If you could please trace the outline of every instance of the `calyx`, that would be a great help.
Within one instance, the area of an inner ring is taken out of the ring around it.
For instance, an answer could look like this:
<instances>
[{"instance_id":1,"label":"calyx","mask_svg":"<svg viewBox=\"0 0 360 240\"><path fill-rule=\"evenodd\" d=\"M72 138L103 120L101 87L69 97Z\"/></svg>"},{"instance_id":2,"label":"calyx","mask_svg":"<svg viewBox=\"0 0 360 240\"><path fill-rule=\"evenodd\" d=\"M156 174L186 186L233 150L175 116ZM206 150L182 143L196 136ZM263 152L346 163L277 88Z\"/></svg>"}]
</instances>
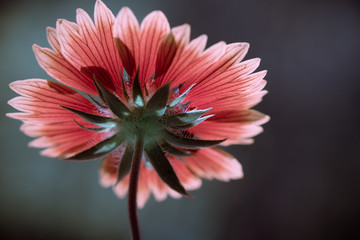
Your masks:
<instances>
[{"instance_id":1,"label":"calyx","mask_svg":"<svg viewBox=\"0 0 360 240\"><path fill-rule=\"evenodd\" d=\"M118 170L118 181L120 181L129 173L133 154L136 136L142 136L144 143L144 160L151 164L162 180L171 188L181 194L189 196L177 177L167 157L169 154L180 158L192 155L194 150L217 145L225 140L206 140L198 139L190 134L186 130L200 123L213 115L202 116L211 109L200 110L194 109L187 109L188 103L183 101L193 86L190 87L180 95L170 101L169 99L170 93L180 89L182 84L170 90L170 82L157 89L155 93L147 100L144 96L139 81L137 72L133 80L131 98L126 89L124 81L122 81L124 96L129 102L125 103L101 84L94 74L93 79L98 95L103 103L93 102L100 107L104 107L103 104L110 109L114 117L107 117L91 114L64 106L60 106L79 116L85 120L99 127L89 128L82 125L74 120L79 126L87 130L101 132L108 131L115 132L112 136L98 143L92 147L64 160L90 160L104 157L112 152L121 145L125 148Z\"/></svg>"}]
</instances>

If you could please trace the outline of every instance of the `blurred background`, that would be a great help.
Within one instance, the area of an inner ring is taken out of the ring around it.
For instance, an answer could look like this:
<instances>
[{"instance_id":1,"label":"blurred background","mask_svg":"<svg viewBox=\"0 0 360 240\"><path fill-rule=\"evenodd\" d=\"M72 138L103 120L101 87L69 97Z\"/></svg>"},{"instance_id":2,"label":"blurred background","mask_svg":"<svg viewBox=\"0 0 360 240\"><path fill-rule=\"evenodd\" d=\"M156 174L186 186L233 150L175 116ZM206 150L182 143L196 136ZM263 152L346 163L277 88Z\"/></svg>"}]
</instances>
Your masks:
<instances>
[{"instance_id":1,"label":"blurred background","mask_svg":"<svg viewBox=\"0 0 360 240\"><path fill-rule=\"evenodd\" d=\"M255 138L255 144L248 146L234 146L227 149L242 162L245 175L244 179L227 183L216 181L204 181L201 189L191 192L197 198L176 200L169 198L160 204L152 198L138 214L144 239L207 240L228 239L232 240L347 239L353 234L358 234L359 203L360 97L360 3L355 0L330 1L311 0L247 0L198 1L138 0L103 0L116 15L122 6L128 5L140 20L150 11L160 9L166 14L172 27L188 22L192 28L192 39L204 33L209 37L208 46L222 40L228 42L248 42L252 45L246 59L261 57L262 61L259 70L268 69L266 89L270 92L256 108L272 117L271 121L264 126L265 132ZM0 239L130 239L126 200L117 199L111 189L103 189L98 183L98 169L100 161L82 163L68 162L40 157L38 149L27 148L27 144L31 139L19 131L20 122L5 117L5 113L14 111L6 102L17 95L8 88L9 83L15 80L37 77L49 78L37 63L32 51L32 43L48 46L45 30L47 26L55 27L57 18L64 18L75 22L75 8L82 8L92 15L95 1L82 0L38 1L11 1L1 2L0 17L0 99L1 122L0 129Z\"/></svg>"}]
</instances>

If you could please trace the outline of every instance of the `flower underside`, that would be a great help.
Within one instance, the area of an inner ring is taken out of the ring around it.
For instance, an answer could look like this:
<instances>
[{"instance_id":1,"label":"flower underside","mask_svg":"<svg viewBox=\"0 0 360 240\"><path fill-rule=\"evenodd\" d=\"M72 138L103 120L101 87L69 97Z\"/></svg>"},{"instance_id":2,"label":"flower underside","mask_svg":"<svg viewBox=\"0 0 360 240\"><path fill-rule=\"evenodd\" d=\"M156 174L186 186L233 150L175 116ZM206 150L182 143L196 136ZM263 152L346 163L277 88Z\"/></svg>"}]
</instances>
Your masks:
<instances>
[{"instance_id":1,"label":"flower underside","mask_svg":"<svg viewBox=\"0 0 360 240\"><path fill-rule=\"evenodd\" d=\"M228 44L222 41L207 48L207 36L203 34L191 40L191 27L187 24L171 27L165 15L160 11L151 12L140 23L130 9L124 6L116 16L99 0L95 4L93 20L83 9L77 9L76 22L59 19L55 28L47 27L47 37L51 48L43 48L34 44L33 49L40 66L56 81L34 78L16 81L10 84L10 88L20 95L10 100L9 104L21 112L9 113L6 115L22 121L21 131L34 138L28 146L45 149L40 153L47 157L59 158L67 160L87 160L103 158L99 172L100 184L104 187L112 187L117 196L121 198L136 191L131 186L139 185L137 203L141 209L152 193L157 201L165 200L167 196L176 198L190 190L199 189L203 179L226 181L243 178L242 166L235 157L214 146L218 144L224 146L253 143L253 138L264 130L261 125L268 121L270 117L253 109L267 92L264 88L266 71L255 72L261 61L257 58L243 61L249 49L249 44L240 42ZM138 175L138 185L134 180Z\"/></svg>"},{"instance_id":2,"label":"flower underside","mask_svg":"<svg viewBox=\"0 0 360 240\"><path fill-rule=\"evenodd\" d=\"M94 103L100 107L109 109L113 113L113 117L107 117L88 113L67 107L60 106L76 114L85 120L98 126L97 128L89 128L82 125L73 119L80 127L90 131L110 131L115 133L112 136L100 142L88 149L66 159L69 160L89 160L103 157L111 153L121 145L124 145L125 150L118 169L118 177L117 182L121 181L130 171L136 138L140 137L144 142L144 148L146 165L153 167L163 181L171 188L181 194L190 196L180 182L167 158L167 155L173 155L179 157L192 155L194 150L219 144L227 139L217 140L206 140L198 139L186 130L200 123L213 115L202 116L211 108L202 110L194 109L189 109L189 102L182 102L193 86L190 87L180 95L169 98L182 87L182 83L170 90L170 81L158 89L150 96L145 87L145 96L140 85L137 71L130 88L124 79L126 74L122 75L122 82L125 99L123 101L102 85L98 80L95 74L93 76L93 81L102 103L100 103L91 97Z\"/></svg>"}]
</instances>

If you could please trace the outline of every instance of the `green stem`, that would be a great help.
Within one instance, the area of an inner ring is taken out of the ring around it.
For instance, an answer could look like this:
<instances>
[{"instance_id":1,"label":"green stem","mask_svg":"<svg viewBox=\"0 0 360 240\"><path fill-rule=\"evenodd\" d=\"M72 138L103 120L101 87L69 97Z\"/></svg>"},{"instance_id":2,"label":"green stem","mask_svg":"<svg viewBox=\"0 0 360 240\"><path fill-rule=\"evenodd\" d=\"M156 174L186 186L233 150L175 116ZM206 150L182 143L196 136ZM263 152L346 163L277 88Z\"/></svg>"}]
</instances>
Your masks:
<instances>
[{"instance_id":1,"label":"green stem","mask_svg":"<svg viewBox=\"0 0 360 240\"><path fill-rule=\"evenodd\" d=\"M138 133L136 137L136 141L134 151L132 163L131 167L130 178L128 197L128 210L129 218L132 234L132 240L139 240L141 239L139 226L137 214L137 191L139 175L144 146L144 139L142 133Z\"/></svg>"}]
</instances>

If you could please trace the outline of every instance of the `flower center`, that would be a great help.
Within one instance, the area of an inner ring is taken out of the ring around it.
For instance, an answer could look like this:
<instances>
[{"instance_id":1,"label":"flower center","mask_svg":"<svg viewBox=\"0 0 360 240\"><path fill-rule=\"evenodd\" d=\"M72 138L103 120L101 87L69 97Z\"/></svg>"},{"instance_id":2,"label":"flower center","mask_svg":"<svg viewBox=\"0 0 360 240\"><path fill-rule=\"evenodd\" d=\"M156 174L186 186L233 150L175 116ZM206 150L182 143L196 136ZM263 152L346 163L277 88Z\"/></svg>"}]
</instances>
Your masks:
<instances>
[{"instance_id":1,"label":"flower center","mask_svg":"<svg viewBox=\"0 0 360 240\"><path fill-rule=\"evenodd\" d=\"M144 137L144 144L148 144L152 142L157 142L161 137L161 133L163 128L161 124L160 119L156 112L147 111L143 109L136 108L131 114L118 122L118 128L121 134L125 136L127 142L135 144L135 138L140 132Z\"/></svg>"}]
</instances>

